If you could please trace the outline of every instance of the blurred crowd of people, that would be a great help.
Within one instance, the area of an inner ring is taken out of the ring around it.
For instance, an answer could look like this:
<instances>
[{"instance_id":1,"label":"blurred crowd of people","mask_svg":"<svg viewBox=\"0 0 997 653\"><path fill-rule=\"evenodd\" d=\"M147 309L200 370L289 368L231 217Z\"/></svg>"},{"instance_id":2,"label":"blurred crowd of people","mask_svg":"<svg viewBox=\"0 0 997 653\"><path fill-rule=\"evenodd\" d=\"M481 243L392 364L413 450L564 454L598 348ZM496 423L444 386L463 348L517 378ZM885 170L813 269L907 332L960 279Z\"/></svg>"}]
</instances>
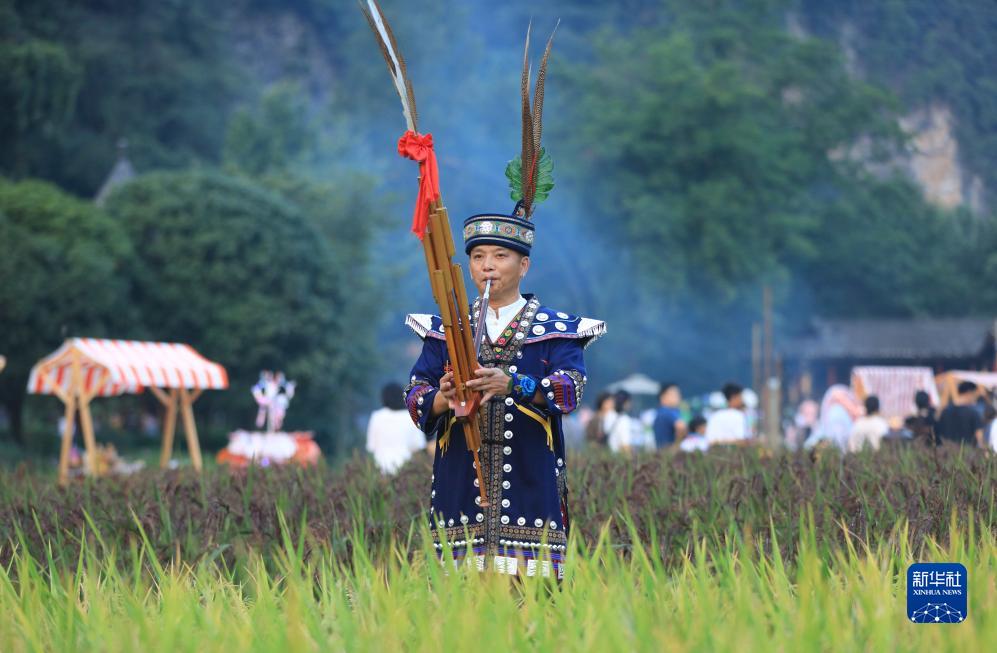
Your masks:
<instances>
[{"instance_id":1,"label":"blurred crowd of people","mask_svg":"<svg viewBox=\"0 0 997 653\"><path fill-rule=\"evenodd\" d=\"M564 428L568 448L606 448L615 453L628 454L643 450L668 449L702 452L715 445L744 446L756 442L759 436L758 395L750 389L731 382L701 399L686 400L677 383L663 382L655 406L637 412L633 396L625 390L599 393L592 405L582 407L565 419ZM847 385L836 385L827 390L820 404L810 398L800 403L792 419L781 426L788 449L834 448L850 454L867 448L877 450L887 444L919 443L930 446L958 445L997 450L997 421L993 404L984 400L975 383L961 382L956 399L939 412L927 392L919 391L914 397L914 410L910 415L886 417L880 413L880 399L872 394L861 401ZM414 426L401 398L401 386L389 383L382 391L383 407L373 412L368 425L366 447L383 473L393 473L418 451L425 449L432 455L435 443Z\"/></svg>"},{"instance_id":2,"label":"blurred crowd of people","mask_svg":"<svg viewBox=\"0 0 997 653\"><path fill-rule=\"evenodd\" d=\"M880 412L880 399L874 394L860 401L849 387L842 385L832 386L826 393L820 406L809 400L800 404L793 422L787 428L787 444L794 448L801 446L806 449L822 446L835 447L842 451L855 453L865 448L877 450L885 444L921 443L929 446L956 445L997 451L997 423L994 406L973 382L964 381L959 384L956 397L939 413L926 391L918 391L914 396L914 409L910 415L885 417Z\"/></svg>"},{"instance_id":3,"label":"blurred crowd of people","mask_svg":"<svg viewBox=\"0 0 997 653\"><path fill-rule=\"evenodd\" d=\"M605 392L597 396L594 411L587 415L581 410L579 419L584 422L584 441L587 446L608 448L616 453L628 453L640 450L666 449L674 447L687 451L706 450L710 445L723 444L744 445L756 438L757 410L758 401L756 393L735 383L727 383L721 390L710 395L704 405L684 400L679 385L667 381L661 385L656 406L634 415L632 395L623 389L613 393Z\"/></svg>"}]
</instances>

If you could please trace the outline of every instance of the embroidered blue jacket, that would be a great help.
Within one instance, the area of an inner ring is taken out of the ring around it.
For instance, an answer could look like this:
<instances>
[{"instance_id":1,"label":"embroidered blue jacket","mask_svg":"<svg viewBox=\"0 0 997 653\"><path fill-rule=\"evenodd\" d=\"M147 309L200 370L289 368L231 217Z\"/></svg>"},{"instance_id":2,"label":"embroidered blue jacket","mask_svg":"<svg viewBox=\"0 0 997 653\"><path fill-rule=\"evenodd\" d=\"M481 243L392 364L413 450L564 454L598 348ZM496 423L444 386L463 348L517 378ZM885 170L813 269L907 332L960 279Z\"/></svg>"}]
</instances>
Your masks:
<instances>
[{"instance_id":1,"label":"embroidered blue jacket","mask_svg":"<svg viewBox=\"0 0 997 653\"><path fill-rule=\"evenodd\" d=\"M431 418L431 409L448 357L442 323L437 315L409 315L406 323L424 340L423 351L412 370L405 401L415 423L428 434L438 438L431 495L431 525L438 548L442 539L450 542L457 555L464 555L469 544L483 566L484 553L530 558L541 547L548 549L557 567L569 527L564 441L560 417L578 407L586 381L583 349L606 331L604 322L581 318L541 305L537 297L526 295L527 303L495 342L487 338L482 348L480 364L509 372L531 376L545 399L545 406L534 405L526 396L519 403L511 396L498 396L483 404L478 414L483 446L479 452L490 507L481 509L476 471L460 425L450 412ZM479 300L473 305L472 316L478 315Z\"/></svg>"}]
</instances>

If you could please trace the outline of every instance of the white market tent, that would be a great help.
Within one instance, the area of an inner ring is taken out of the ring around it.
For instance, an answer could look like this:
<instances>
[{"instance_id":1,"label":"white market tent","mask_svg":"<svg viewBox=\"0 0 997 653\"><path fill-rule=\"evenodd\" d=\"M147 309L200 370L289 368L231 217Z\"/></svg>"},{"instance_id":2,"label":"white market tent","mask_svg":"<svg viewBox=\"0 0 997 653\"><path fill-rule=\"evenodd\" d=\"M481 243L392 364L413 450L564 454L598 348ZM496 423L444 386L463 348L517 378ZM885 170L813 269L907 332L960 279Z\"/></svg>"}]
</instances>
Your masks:
<instances>
[{"instance_id":1,"label":"white market tent","mask_svg":"<svg viewBox=\"0 0 997 653\"><path fill-rule=\"evenodd\" d=\"M851 384L853 390L860 401L864 401L867 396L876 395L880 401L880 413L885 417L905 417L917 411L913 400L917 391L927 391L933 405L939 405L939 398L932 369L928 367L914 366L857 366L852 369Z\"/></svg>"},{"instance_id":2,"label":"white market tent","mask_svg":"<svg viewBox=\"0 0 997 653\"><path fill-rule=\"evenodd\" d=\"M632 395L658 395L661 386L660 383L641 373L635 373L611 384L606 388L610 392L616 392L622 389Z\"/></svg>"},{"instance_id":3,"label":"white market tent","mask_svg":"<svg viewBox=\"0 0 997 653\"><path fill-rule=\"evenodd\" d=\"M202 462L192 405L204 389L224 389L228 387L227 373L222 366L206 359L187 344L79 338L70 338L57 350L37 363L31 370L27 389L30 394L56 395L65 405L65 425L62 438L59 468L59 483L65 483L68 478L68 462L76 412L78 411L89 463L93 472L96 464L96 446L89 402L96 397L106 397L140 393L147 387L166 408L160 466L166 467L172 453L178 408L181 413L188 448L194 468L200 471Z\"/></svg>"}]
</instances>

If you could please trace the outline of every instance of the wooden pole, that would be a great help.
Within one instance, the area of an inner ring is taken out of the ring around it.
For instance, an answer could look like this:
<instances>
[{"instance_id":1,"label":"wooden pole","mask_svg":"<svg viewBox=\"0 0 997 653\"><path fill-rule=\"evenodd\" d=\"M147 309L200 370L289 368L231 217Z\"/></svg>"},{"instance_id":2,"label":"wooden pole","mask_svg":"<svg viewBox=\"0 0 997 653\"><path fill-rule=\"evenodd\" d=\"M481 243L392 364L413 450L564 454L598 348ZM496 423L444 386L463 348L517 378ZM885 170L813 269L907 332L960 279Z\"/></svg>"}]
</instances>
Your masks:
<instances>
[{"instance_id":1,"label":"wooden pole","mask_svg":"<svg viewBox=\"0 0 997 653\"><path fill-rule=\"evenodd\" d=\"M160 391L157 395L165 409L163 428L163 437L160 460L160 469L166 469L172 456L173 446L176 428L177 416L178 391L175 388L170 390L168 394L163 393Z\"/></svg>"},{"instance_id":2,"label":"wooden pole","mask_svg":"<svg viewBox=\"0 0 997 653\"><path fill-rule=\"evenodd\" d=\"M50 374L51 370L42 368L39 373L52 392L64 403L65 411L59 462L58 483L64 487L68 481L68 473L69 455L75 430L75 423L77 408L77 399L74 392L72 370L70 378L70 392L65 391Z\"/></svg>"},{"instance_id":3,"label":"wooden pole","mask_svg":"<svg viewBox=\"0 0 997 653\"><path fill-rule=\"evenodd\" d=\"M80 415L80 423L87 455L87 466L91 475L97 475L97 456L95 438L91 414L89 408L89 403L83 384L81 352L74 348L72 352L71 375L71 388L69 394L75 398Z\"/></svg>"},{"instance_id":4,"label":"wooden pole","mask_svg":"<svg viewBox=\"0 0 997 653\"><path fill-rule=\"evenodd\" d=\"M763 289L763 321L764 325L763 342L763 362L762 367L764 380L767 381L773 374L774 361L773 360L773 304L772 291L770 286L766 285Z\"/></svg>"},{"instance_id":5,"label":"wooden pole","mask_svg":"<svg viewBox=\"0 0 997 653\"><path fill-rule=\"evenodd\" d=\"M782 356L776 356L774 362L774 373L767 383L769 394L769 406L765 409L772 415L768 422L769 430L766 435L770 446L777 449L782 443L781 423L782 409L782 385L783 381Z\"/></svg>"},{"instance_id":6,"label":"wooden pole","mask_svg":"<svg viewBox=\"0 0 997 653\"><path fill-rule=\"evenodd\" d=\"M197 432L193 414L191 396L186 388L180 388L181 411L188 449L195 470L199 472L202 470L202 461Z\"/></svg>"},{"instance_id":7,"label":"wooden pole","mask_svg":"<svg viewBox=\"0 0 997 653\"><path fill-rule=\"evenodd\" d=\"M86 450L88 457L88 466L92 475L96 476L98 472L97 450L96 446L94 429L89 405L89 401L86 397L82 397L79 401L80 421Z\"/></svg>"},{"instance_id":8,"label":"wooden pole","mask_svg":"<svg viewBox=\"0 0 997 653\"><path fill-rule=\"evenodd\" d=\"M773 344L773 303L771 287L766 284L763 288L762 379L762 389L761 398L763 409L763 431L770 439L778 427L778 415L773 414L774 403L771 394L779 390L773 387L774 378Z\"/></svg>"},{"instance_id":9,"label":"wooden pole","mask_svg":"<svg viewBox=\"0 0 997 653\"><path fill-rule=\"evenodd\" d=\"M65 407L64 422L60 452L58 480L60 485L66 485L68 481L68 473L69 453L71 448L75 426L76 401L74 396L68 395L63 398Z\"/></svg>"},{"instance_id":10,"label":"wooden pole","mask_svg":"<svg viewBox=\"0 0 997 653\"><path fill-rule=\"evenodd\" d=\"M752 388L756 391L761 391L763 382L762 377L761 360L762 332L760 323L754 322L752 326L751 336L752 340L751 348L752 366Z\"/></svg>"},{"instance_id":11,"label":"wooden pole","mask_svg":"<svg viewBox=\"0 0 997 653\"><path fill-rule=\"evenodd\" d=\"M45 369L39 373L52 391L63 403L67 403L72 396L62 388L51 375L51 370Z\"/></svg>"},{"instance_id":12,"label":"wooden pole","mask_svg":"<svg viewBox=\"0 0 997 653\"><path fill-rule=\"evenodd\" d=\"M994 351L993 371L997 371L997 319L994 320L992 336L993 336Z\"/></svg>"}]
</instances>

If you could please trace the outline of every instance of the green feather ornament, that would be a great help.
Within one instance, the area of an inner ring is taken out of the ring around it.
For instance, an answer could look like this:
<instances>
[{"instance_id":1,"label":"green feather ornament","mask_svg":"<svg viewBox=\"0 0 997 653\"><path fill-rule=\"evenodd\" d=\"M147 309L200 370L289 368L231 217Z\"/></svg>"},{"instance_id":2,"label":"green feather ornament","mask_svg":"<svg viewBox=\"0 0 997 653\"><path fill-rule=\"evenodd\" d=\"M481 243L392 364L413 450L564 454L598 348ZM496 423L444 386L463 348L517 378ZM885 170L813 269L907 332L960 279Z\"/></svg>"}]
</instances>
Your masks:
<instances>
[{"instance_id":1,"label":"green feather ornament","mask_svg":"<svg viewBox=\"0 0 997 653\"><path fill-rule=\"evenodd\" d=\"M533 199L533 203L543 202L549 195L554 186L553 171L553 163L551 157L546 153L545 148L540 148L540 155L534 179L536 186L536 192ZM524 198L523 186L521 156L517 157L509 162L505 170L505 174L510 183L510 198L517 202Z\"/></svg>"}]
</instances>

